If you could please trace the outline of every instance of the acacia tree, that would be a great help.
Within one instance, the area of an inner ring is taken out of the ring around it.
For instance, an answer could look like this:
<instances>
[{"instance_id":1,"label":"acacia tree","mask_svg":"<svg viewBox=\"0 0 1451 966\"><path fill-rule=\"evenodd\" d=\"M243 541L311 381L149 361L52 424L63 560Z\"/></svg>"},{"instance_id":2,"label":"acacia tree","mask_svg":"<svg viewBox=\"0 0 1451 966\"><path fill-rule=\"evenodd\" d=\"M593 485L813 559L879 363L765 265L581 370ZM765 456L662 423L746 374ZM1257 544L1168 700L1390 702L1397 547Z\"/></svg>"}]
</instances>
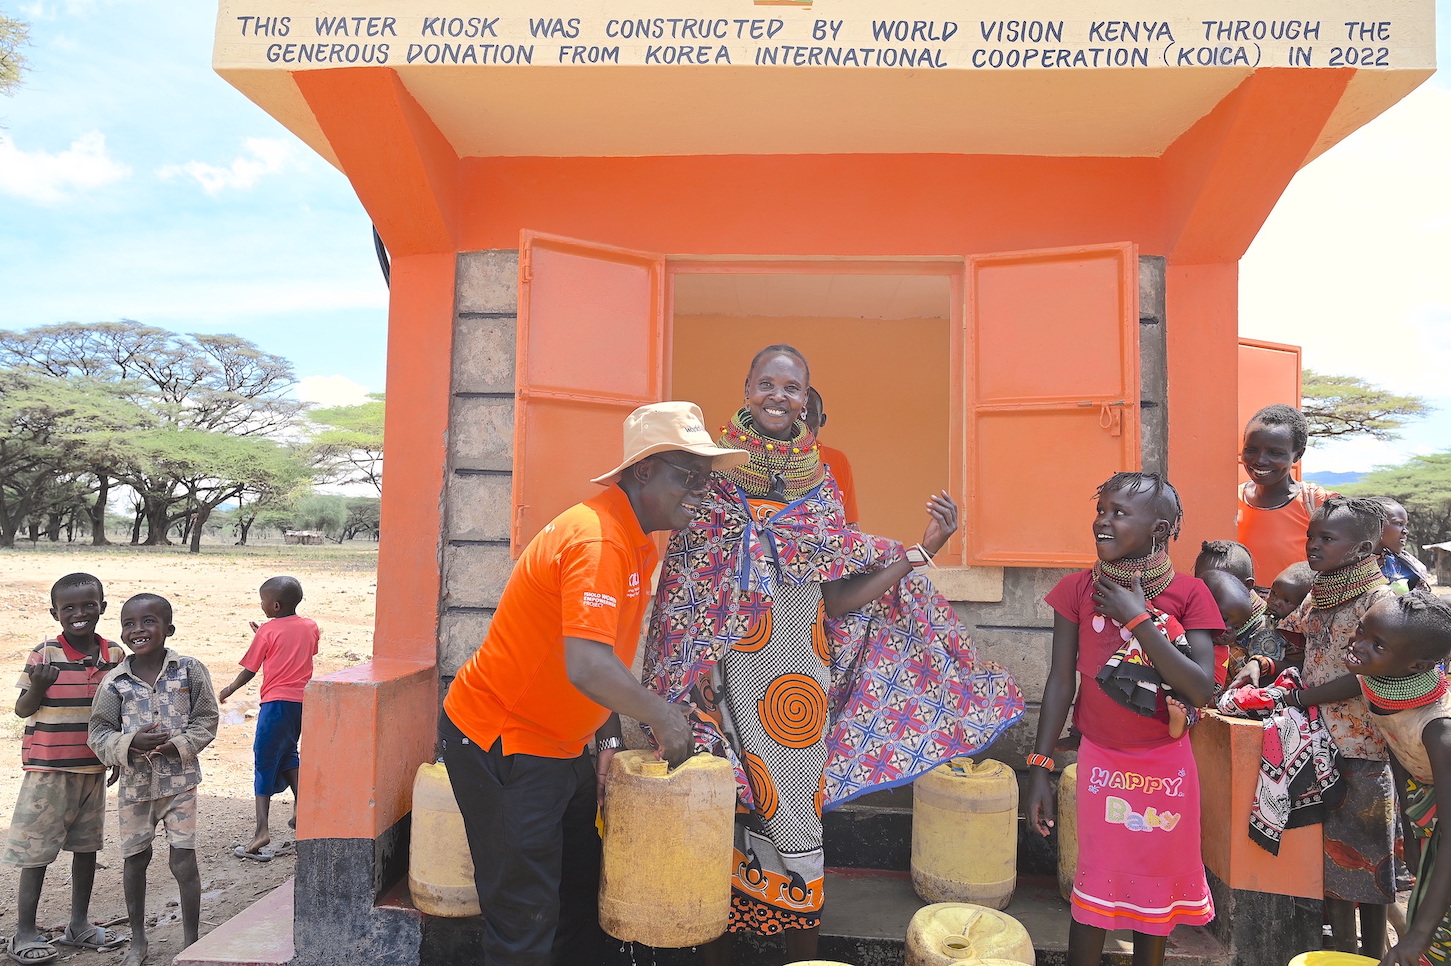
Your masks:
<instances>
[{"instance_id":1,"label":"acacia tree","mask_svg":"<svg viewBox=\"0 0 1451 966\"><path fill-rule=\"evenodd\" d=\"M167 426L144 433L138 441L143 461L157 474L177 481L184 497L182 518L191 553L199 553L201 537L210 514L221 504L237 497L249 486L260 487L296 475L295 457L272 439L252 436L240 436Z\"/></svg>"},{"instance_id":2,"label":"acacia tree","mask_svg":"<svg viewBox=\"0 0 1451 966\"><path fill-rule=\"evenodd\" d=\"M1357 483L1339 487L1346 495L1363 496L1379 495L1391 497L1401 503L1407 511L1409 526L1408 541L1419 547L1451 539L1451 451L1416 456L1401 465L1379 468L1361 478Z\"/></svg>"},{"instance_id":3,"label":"acacia tree","mask_svg":"<svg viewBox=\"0 0 1451 966\"><path fill-rule=\"evenodd\" d=\"M1400 430L1406 423L1427 413L1431 408L1422 397L1392 393L1358 377L1319 373L1305 368L1302 377L1302 410L1309 424L1309 435L1313 440L1360 436L1390 441L1400 438Z\"/></svg>"},{"instance_id":4,"label":"acacia tree","mask_svg":"<svg viewBox=\"0 0 1451 966\"><path fill-rule=\"evenodd\" d=\"M25 68L25 59L21 51L28 38L28 25L21 21L0 13L0 94L10 95L19 84Z\"/></svg>"},{"instance_id":5,"label":"acacia tree","mask_svg":"<svg viewBox=\"0 0 1451 966\"><path fill-rule=\"evenodd\" d=\"M153 415L164 428L260 439L288 428L303 406L285 395L296 380L289 361L261 350L249 341L233 335L180 334L124 320L97 324L63 323L17 332L0 332L0 365L40 372L60 378L80 376L107 383L124 398ZM104 522L104 505L111 479L127 483L139 496L138 526L133 531L133 543L140 542L139 522L146 522L146 545L166 543L169 526L194 512L196 484L170 472L175 463L155 459L155 451L135 452L135 438L117 442L120 450L102 454L87 467L98 482L97 500L92 505L92 519Z\"/></svg>"},{"instance_id":6,"label":"acacia tree","mask_svg":"<svg viewBox=\"0 0 1451 966\"><path fill-rule=\"evenodd\" d=\"M338 483L365 483L371 485L381 494L385 396L381 392L368 395L368 402L356 405L331 407L313 410L307 413L308 420L320 428L312 435L312 443L325 465L332 469L331 481Z\"/></svg>"},{"instance_id":7,"label":"acacia tree","mask_svg":"<svg viewBox=\"0 0 1451 966\"><path fill-rule=\"evenodd\" d=\"M63 380L39 373L0 369L0 546L11 546L22 523L43 505L47 493L63 476L74 476L77 468L85 466L89 454L111 438L131 435L152 425L151 417L105 386L88 380Z\"/></svg>"}]
</instances>

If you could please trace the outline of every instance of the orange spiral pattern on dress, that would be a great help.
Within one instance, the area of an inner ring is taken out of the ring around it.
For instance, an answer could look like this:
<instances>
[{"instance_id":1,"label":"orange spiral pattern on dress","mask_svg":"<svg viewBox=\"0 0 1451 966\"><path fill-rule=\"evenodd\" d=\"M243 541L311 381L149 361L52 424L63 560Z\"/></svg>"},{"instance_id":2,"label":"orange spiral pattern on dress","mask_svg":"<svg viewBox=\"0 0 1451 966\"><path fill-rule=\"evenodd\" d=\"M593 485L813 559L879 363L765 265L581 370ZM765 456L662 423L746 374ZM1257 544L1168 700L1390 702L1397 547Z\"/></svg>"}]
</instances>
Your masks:
<instances>
[{"instance_id":1,"label":"orange spiral pattern on dress","mask_svg":"<svg viewBox=\"0 0 1451 966\"><path fill-rule=\"evenodd\" d=\"M818 613L812 629L812 641L813 651L825 667L831 667L831 655L830 644L825 625L825 618L824 601L818 605Z\"/></svg>"},{"instance_id":2,"label":"orange spiral pattern on dress","mask_svg":"<svg viewBox=\"0 0 1451 966\"><path fill-rule=\"evenodd\" d=\"M748 652L758 651L768 643L771 637L772 625L771 611L767 610L752 622L744 636L732 645L734 650Z\"/></svg>"},{"instance_id":3,"label":"orange spiral pattern on dress","mask_svg":"<svg viewBox=\"0 0 1451 966\"><path fill-rule=\"evenodd\" d=\"M810 747L822 739L827 715L827 698L824 690L814 678L803 674L786 674L776 679L767 687L764 697L758 702L759 718L764 729L771 738L785 747L798 748Z\"/></svg>"},{"instance_id":4,"label":"orange spiral pattern on dress","mask_svg":"<svg viewBox=\"0 0 1451 966\"><path fill-rule=\"evenodd\" d=\"M744 756L747 775L755 803L755 811L764 819L770 819L777 809L779 800L776 788L764 761L756 755L746 752Z\"/></svg>"}]
</instances>

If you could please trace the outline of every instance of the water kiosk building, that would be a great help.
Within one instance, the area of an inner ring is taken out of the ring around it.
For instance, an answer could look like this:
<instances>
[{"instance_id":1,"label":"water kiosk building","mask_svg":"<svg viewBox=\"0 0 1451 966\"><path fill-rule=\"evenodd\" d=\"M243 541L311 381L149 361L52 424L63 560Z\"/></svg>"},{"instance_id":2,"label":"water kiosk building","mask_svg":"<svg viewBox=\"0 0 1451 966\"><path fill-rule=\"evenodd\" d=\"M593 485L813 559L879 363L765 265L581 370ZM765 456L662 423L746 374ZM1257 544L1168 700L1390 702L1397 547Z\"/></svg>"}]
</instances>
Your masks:
<instances>
[{"instance_id":1,"label":"water kiosk building","mask_svg":"<svg viewBox=\"0 0 1451 966\"><path fill-rule=\"evenodd\" d=\"M1232 534L1241 407L1297 399L1299 355L1290 347L1239 343L1236 264L1294 173L1422 83L1434 69L1433 0L1188 0L1170 5L1142 0L922 0L907 7L875 0L221 0L215 42L215 69L348 177L391 257L385 473L373 660L309 685L294 915L297 964L437 962L447 929L388 899L405 870L412 775L433 754L440 690L482 637L517 550L555 513L592 492L587 479L617 459L621 417L647 400L692 398L717 422L734 410L748 359L760 346L786 340L804 349L831 412L828 442L852 455L864 529L911 541L921 531L921 496L946 486L963 508L964 528L944 552L936 582L958 605L983 654L1010 667L1028 698L1039 697L1048 666L1051 617L1040 600L1062 569L1089 563L1088 496L1117 469L1167 470L1189 511L1175 560L1187 568L1200 541ZM1237 901L1319 932L1317 889L1240 850L1223 808L1206 803L1206 859L1217 880L1226 949L1240 963L1271 961L1231 933ZM1228 770L1236 752L1227 738L1206 763L1205 789L1242 794ZM1029 720L992 752L1019 768L1032 734Z\"/></svg>"}]
</instances>

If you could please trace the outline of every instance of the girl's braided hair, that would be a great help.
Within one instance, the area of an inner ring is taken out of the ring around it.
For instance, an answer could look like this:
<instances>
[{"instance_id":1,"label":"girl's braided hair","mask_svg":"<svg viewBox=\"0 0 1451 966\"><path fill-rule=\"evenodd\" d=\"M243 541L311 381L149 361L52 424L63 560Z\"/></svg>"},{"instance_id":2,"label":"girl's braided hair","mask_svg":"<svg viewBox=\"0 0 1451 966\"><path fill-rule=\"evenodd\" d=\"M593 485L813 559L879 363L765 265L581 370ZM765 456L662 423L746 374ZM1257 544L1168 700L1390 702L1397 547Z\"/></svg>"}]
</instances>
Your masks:
<instances>
[{"instance_id":1,"label":"girl's braided hair","mask_svg":"<svg viewBox=\"0 0 1451 966\"><path fill-rule=\"evenodd\" d=\"M1451 603L1429 591L1419 587L1403 595L1393 598L1392 602L1398 612L1401 625L1412 634L1413 646L1417 657L1424 660L1441 661L1451 654Z\"/></svg>"},{"instance_id":2,"label":"girl's braided hair","mask_svg":"<svg viewBox=\"0 0 1451 966\"><path fill-rule=\"evenodd\" d=\"M1202 542L1199 560L1204 561L1212 568L1226 571L1243 580L1254 578L1254 570L1252 557L1247 547L1240 542L1225 540L1215 540Z\"/></svg>"},{"instance_id":3,"label":"girl's braided hair","mask_svg":"<svg viewBox=\"0 0 1451 966\"><path fill-rule=\"evenodd\" d=\"M1156 473L1120 472L1112 476L1097 488L1094 498L1098 499L1107 493L1125 491L1131 492L1150 491L1154 509L1169 522L1171 540L1179 537L1183 513L1180 499L1175 488L1163 477Z\"/></svg>"},{"instance_id":4,"label":"girl's braided hair","mask_svg":"<svg viewBox=\"0 0 1451 966\"><path fill-rule=\"evenodd\" d=\"M1332 497L1321 504L1312 514L1312 523L1328 521L1334 514L1349 515L1352 521L1352 535L1361 540L1379 541L1385 518L1383 505L1372 498L1356 497Z\"/></svg>"}]
</instances>

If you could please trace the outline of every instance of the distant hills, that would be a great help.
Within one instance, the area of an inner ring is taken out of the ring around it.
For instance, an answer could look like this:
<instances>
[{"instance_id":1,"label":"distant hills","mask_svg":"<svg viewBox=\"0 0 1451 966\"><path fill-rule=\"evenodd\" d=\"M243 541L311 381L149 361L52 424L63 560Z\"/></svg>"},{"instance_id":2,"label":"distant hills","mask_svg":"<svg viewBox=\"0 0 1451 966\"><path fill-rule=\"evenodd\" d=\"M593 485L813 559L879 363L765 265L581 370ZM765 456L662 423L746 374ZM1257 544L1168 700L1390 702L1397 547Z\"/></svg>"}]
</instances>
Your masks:
<instances>
[{"instance_id":1,"label":"distant hills","mask_svg":"<svg viewBox=\"0 0 1451 966\"><path fill-rule=\"evenodd\" d=\"M1333 489L1338 486L1357 483L1364 477L1365 473L1329 472L1306 473L1304 479L1327 488Z\"/></svg>"}]
</instances>

